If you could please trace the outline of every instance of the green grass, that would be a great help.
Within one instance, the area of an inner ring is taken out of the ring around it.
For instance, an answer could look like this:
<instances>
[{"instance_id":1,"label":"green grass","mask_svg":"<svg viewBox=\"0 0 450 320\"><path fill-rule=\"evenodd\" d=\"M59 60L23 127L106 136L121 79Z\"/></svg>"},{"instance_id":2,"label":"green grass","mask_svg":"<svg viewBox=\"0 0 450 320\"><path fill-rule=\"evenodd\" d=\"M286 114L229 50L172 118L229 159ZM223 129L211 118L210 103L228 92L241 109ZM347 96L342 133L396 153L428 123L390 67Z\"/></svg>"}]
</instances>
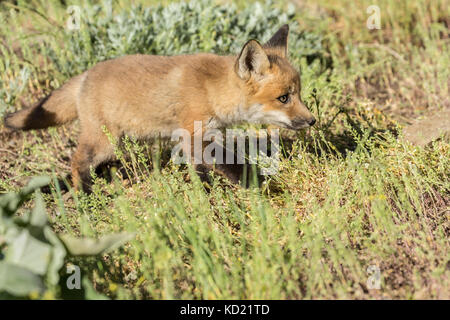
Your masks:
<instances>
[{"instance_id":1,"label":"green grass","mask_svg":"<svg viewBox=\"0 0 450 320\"><path fill-rule=\"evenodd\" d=\"M146 146L127 143L124 152L132 156L118 166L130 179L114 173L111 183L98 173L93 195L74 194L72 199L63 200L63 194L55 187L46 198L50 218L55 231L77 235L96 236L121 231L137 232L137 237L122 248L99 259L73 260L92 281L97 291L117 299L321 299L325 298L376 299L428 299L449 298L449 259L450 149L447 140L441 139L424 148L411 145L402 139L401 128L412 119L448 108L450 57L448 27L450 12L444 1L361 1L355 6L353 1L302 1L294 7L287 4L263 4L261 14L247 4L213 6L197 4L197 9L165 3L167 21L155 20L146 6L130 8L128 0L122 0L109 7L106 1L97 7L84 0L83 28L77 34L64 31L65 9L58 1L18 1L18 6L0 3L0 85L0 115L20 107L21 101L34 102L72 76L107 58L129 53L170 54L201 51L233 53L251 36L263 41L285 21L291 24L290 59L301 71L304 100L318 118L317 127L307 132L282 131L283 147L279 173L247 188L236 187L217 175L209 185L202 182L186 168L163 162L161 170L154 170ZM60 177L68 173L78 129L76 124L41 132L9 133L0 128L0 190L16 190L32 176L44 174ZM381 8L382 30L367 30L365 7L377 3ZM370 265L380 268L381 289L367 288ZM59 288L51 288L42 298L59 298ZM257 16L252 28L251 16Z\"/></svg>"}]
</instances>

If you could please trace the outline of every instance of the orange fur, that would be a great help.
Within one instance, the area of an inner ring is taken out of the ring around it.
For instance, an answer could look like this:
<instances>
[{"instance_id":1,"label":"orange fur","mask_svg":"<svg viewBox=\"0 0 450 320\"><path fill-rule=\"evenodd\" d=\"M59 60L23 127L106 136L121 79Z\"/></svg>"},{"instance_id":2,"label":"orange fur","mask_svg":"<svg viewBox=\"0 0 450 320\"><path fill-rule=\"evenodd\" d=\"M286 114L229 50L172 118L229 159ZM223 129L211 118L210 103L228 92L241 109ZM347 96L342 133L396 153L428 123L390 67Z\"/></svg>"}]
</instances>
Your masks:
<instances>
[{"instance_id":1,"label":"orange fur","mask_svg":"<svg viewBox=\"0 0 450 320\"><path fill-rule=\"evenodd\" d=\"M78 147L72 161L72 174L75 187L89 182L89 169L113 157L113 149L102 129L104 125L116 139L128 134L140 138L151 138L157 136L170 137L172 130L185 127L193 135L194 121L202 121L206 127L223 127L239 122L269 123L293 129L303 128L313 124L315 119L300 100L300 80L298 72L291 66L286 57L288 27L284 26L263 46L253 39L246 43L239 56L220 56L212 54L203 54L172 56L130 55L99 63L81 75L74 78L36 105L7 116L5 125L15 129L37 129L61 124L79 117L81 128ZM288 93L289 101L283 103L277 98Z\"/></svg>"}]
</instances>

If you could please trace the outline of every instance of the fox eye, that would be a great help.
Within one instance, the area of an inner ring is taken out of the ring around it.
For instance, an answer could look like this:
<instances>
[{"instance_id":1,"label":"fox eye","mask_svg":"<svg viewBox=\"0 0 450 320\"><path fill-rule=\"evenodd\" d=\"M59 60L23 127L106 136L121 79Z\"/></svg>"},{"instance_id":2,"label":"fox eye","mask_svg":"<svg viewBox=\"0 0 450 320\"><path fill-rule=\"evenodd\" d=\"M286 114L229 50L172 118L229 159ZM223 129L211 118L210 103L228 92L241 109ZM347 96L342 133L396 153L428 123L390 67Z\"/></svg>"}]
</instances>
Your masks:
<instances>
[{"instance_id":1,"label":"fox eye","mask_svg":"<svg viewBox=\"0 0 450 320\"><path fill-rule=\"evenodd\" d=\"M288 101L289 103L289 96L290 95L286 94L284 95L283 95L277 98L277 101L278 99L281 103L286 104Z\"/></svg>"}]
</instances>

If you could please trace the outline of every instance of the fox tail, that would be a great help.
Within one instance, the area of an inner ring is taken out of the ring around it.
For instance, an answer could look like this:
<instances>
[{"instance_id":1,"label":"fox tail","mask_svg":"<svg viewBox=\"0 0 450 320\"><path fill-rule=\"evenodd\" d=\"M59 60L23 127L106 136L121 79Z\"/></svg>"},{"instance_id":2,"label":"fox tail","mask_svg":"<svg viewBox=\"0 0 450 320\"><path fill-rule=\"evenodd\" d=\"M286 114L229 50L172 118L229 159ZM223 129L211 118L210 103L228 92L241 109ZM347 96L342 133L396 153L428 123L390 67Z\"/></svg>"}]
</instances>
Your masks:
<instances>
[{"instance_id":1,"label":"fox tail","mask_svg":"<svg viewBox=\"0 0 450 320\"><path fill-rule=\"evenodd\" d=\"M41 129L62 124L74 120L78 117L77 110L77 98L86 75L86 72L71 79L61 87L54 91L37 103L30 107L26 107L14 113L6 114L4 122L6 127L15 130L24 130Z\"/></svg>"}]
</instances>

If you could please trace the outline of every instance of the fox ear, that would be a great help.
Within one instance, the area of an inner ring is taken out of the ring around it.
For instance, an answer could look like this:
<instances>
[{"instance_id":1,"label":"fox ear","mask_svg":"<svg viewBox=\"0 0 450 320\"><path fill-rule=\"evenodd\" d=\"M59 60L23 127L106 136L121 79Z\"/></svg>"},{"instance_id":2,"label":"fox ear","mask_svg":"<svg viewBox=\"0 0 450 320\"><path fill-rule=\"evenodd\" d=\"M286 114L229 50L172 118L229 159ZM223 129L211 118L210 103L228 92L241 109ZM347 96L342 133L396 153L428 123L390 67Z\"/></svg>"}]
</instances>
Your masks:
<instances>
[{"instance_id":1,"label":"fox ear","mask_svg":"<svg viewBox=\"0 0 450 320\"><path fill-rule=\"evenodd\" d=\"M256 40L251 40L246 43L242 49L240 54L235 64L235 70L239 77L244 80L248 80L252 73L260 74L264 74L266 70L270 67L270 63L268 57L263 48Z\"/></svg>"},{"instance_id":2,"label":"fox ear","mask_svg":"<svg viewBox=\"0 0 450 320\"><path fill-rule=\"evenodd\" d=\"M264 44L264 48L270 48L270 49L275 51L276 54L284 58L287 56L287 42L289 30L289 25L285 24L276 32L266 44Z\"/></svg>"}]
</instances>

